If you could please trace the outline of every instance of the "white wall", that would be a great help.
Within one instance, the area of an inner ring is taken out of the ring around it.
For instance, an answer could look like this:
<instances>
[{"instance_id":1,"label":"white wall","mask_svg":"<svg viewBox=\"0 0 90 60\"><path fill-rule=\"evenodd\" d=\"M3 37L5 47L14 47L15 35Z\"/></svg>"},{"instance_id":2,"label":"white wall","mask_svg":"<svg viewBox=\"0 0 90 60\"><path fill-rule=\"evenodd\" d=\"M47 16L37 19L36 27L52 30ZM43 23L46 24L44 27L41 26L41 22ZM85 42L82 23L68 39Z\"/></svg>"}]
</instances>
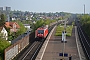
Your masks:
<instances>
[{"instance_id":1,"label":"white wall","mask_svg":"<svg viewBox=\"0 0 90 60\"><path fill-rule=\"evenodd\" d=\"M1 32L3 35L3 39L4 37L7 41L8 37L8 33L4 27L3 28Z\"/></svg>"}]
</instances>

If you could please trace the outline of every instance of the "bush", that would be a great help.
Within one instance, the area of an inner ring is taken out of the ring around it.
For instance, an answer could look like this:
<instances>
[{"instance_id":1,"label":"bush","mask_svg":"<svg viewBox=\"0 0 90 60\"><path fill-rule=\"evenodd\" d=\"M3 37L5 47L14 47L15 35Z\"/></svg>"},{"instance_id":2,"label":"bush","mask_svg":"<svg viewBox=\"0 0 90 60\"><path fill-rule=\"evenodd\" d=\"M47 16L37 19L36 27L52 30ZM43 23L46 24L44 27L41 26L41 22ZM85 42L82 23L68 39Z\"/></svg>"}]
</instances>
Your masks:
<instances>
[{"instance_id":1,"label":"bush","mask_svg":"<svg viewBox=\"0 0 90 60\"><path fill-rule=\"evenodd\" d=\"M90 15L84 14L86 15L84 15L80 17L80 21L84 30L87 34L89 37L90 39Z\"/></svg>"},{"instance_id":2,"label":"bush","mask_svg":"<svg viewBox=\"0 0 90 60\"><path fill-rule=\"evenodd\" d=\"M9 41L13 40L13 38L14 37L10 36L8 38Z\"/></svg>"},{"instance_id":3,"label":"bush","mask_svg":"<svg viewBox=\"0 0 90 60\"><path fill-rule=\"evenodd\" d=\"M4 60L2 59L4 59L4 51L9 45L10 47L10 43L6 40L0 38L0 59Z\"/></svg>"},{"instance_id":4,"label":"bush","mask_svg":"<svg viewBox=\"0 0 90 60\"><path fill-rule=\"evenodd\" d=\"M61 25L57 26L55 34L55 36L62 36L62 31L64 31L64 25ZM66 30L66 34L67 32L66 36L71 36L72 34L72 30L73 26L69 25L67 25Z\"/></svg>"}]
</instances>

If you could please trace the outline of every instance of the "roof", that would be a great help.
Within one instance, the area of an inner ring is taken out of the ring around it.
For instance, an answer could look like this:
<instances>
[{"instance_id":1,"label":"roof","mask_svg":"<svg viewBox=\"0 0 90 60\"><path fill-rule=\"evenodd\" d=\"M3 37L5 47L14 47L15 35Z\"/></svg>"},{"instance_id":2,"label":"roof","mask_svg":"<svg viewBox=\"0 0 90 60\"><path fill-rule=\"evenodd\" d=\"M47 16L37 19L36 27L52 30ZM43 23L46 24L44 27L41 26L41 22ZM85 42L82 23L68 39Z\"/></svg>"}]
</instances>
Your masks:
<instances>
[{"instance_id":1,"label":"roof","mask_svg":"<svg viewBox=\"0 0 90 60\"><path fill-rule=\"evenodd\" d=\"M20 28L20 26L15 22L5 22L5 26L8 28L13 28L13 24L16 24L16 28Z\"/></svg>"},{"instance_id":2,"label":"roof","mask_svg":"<svg viewBox=\"0 0 90 60\"><path fill-rule=\"evenodd\" d=\"M40 27L36 30L45 30L49 28L44 27Z\"/></svg>"},{"instance_id":3,"label":"roof","mask_svg":"<svg viewBox=\"0 0 90 60\"><path fill-rule=\"evenodd\" d=\"M31 26L28 24L24 24L24 26Z\"/></svg>"}]
</instances>

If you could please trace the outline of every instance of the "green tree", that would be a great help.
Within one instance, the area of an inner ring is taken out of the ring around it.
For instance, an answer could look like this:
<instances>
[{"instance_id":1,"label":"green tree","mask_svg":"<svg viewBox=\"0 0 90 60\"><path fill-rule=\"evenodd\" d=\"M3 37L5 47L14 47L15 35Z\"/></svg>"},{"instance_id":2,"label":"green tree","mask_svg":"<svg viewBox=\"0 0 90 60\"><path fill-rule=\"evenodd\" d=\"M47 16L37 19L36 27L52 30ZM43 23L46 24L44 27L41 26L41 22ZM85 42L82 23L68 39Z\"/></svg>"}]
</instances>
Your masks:
<instances>
[{"instance_id":1,"label":"green tree","mask_svg":"<svg viewBox=\"0 0 90 60\"><path fill-rule=\"evenodd\" d=\"M79 16L80 20L81 24L82 24L83 28L90 38L90 15L86 14L84 15L80 17Z\"/></svg>"},{"instance_id":2,"label":"green tree","mask_svg":"<svg viewBox=\"0 0 90 60\"><path fill-rule=\"evenodd\" d=\"M23 22L18 21L17 23L19 24L20 28L16 33L15 35L16 37L20 35L21 34L25 33L27 29L26 29L22 23Z\"/></svg>"},{"instance_id":3,"label":"green tree","mask_svg":"<svg viewBox=\"0 0 90 60\"><path fill-rule=\"evenodd\" d=\"M38 20L35 25L35 29L37 29L39 27L43 26L44 22L43 20Z\"/></svg>"},{"instance_id":4,"label":"green tree","mask_svg":"<svg viewBox=\"0 0 90 60\"><path fill-rule=\"evenodd\" d=\"M0 33L0 38L4 37L3 36L3 33Z\"/></svg>"},{"instance_id":5,"label":"green tree","mask_svg":"<svg viewBox=\"0 0 90 60\"><path fill-rule=\"evenodd\" d=\"M34 31L38 28L42 26L49 25L51 24L49 23L52 23L56 21L57 20L52 20L48 19L42 20L43 19L36 21L35 25L34 22L31 26L31 27L33 30Z\"/></svg>"},{"instance_id":6,"label":"green tree","mask_svg":"<svg viewBox=\"0 0 90 60\"><path fill-rule=\"evenodd\" d=\"M7 41L1 38L0 39L0 60L4 60L4 51L9 45L10 47L10 43Z\"/></svg>"},{"instance_id":7,"label":"green tree","mask_svg":"<svg viewBox=\"0 0 90 60\"><path fill-rule=\"evenodd\" d=\"M5 22L5 16L6 15L2 14L0 16L1 19L0 24L1 27L4 26Z\"/></svg>"}]
</instances>

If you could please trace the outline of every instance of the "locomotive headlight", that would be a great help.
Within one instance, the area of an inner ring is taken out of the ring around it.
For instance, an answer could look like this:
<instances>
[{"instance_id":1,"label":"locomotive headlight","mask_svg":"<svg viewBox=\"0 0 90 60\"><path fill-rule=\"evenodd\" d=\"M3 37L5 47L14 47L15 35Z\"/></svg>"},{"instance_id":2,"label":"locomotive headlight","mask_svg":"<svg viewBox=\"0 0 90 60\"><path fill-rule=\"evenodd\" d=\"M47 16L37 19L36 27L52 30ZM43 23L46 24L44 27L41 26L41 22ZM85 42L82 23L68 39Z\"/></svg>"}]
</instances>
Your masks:
<instances>
[{"instance_id":1,"label":"locomotive headlight","mask_svg":"<svg viewBox=\"0 0 90 60\"><path fill-rule=\"evenodd\" d=\"M42 34L38 34L39 37L40 35L40 37L44 35Z\"/></svg>"}]
</instances>

